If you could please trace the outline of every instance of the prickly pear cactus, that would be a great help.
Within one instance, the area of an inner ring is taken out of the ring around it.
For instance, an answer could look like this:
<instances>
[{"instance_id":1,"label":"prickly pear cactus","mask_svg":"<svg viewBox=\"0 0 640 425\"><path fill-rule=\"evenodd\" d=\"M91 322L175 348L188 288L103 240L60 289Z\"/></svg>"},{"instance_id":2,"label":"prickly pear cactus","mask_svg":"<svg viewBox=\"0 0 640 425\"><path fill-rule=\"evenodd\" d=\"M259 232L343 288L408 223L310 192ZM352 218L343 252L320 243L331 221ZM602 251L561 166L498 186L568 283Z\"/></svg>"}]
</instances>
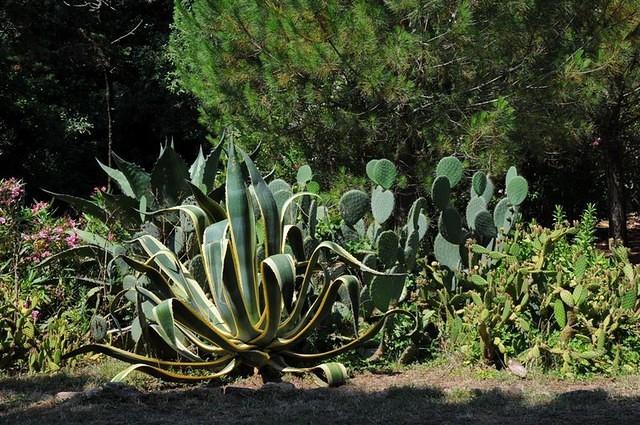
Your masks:
<instances>
[{"instance_id":1,"label":"prickly pear cactus","mask_svg":"<svg viewBox=\"0 0 640 425\"><path fill-rule=\"evenodd\" d=\"M451 189L463 176L462 164L454 157L446 157L439 162L436 171L436 178L432 186L432 198L435 206L440 212L438 224L439 233L434 246L436 258L440 263L453 270L458 270L461 266L468 266L469 256L465 244L468 239L472 239L476 243L486 247L492 245L501 235L509 232L519 216L518 209L527 196L528 186L526 179L518 175L514 167L510 168L505 179L506 197L498 201L491 212L490 207L495 189L492 179L481 171L477 171L471 178L470 198L465 210L464 221L451 200Z\"/></svg>"}]
</instances>

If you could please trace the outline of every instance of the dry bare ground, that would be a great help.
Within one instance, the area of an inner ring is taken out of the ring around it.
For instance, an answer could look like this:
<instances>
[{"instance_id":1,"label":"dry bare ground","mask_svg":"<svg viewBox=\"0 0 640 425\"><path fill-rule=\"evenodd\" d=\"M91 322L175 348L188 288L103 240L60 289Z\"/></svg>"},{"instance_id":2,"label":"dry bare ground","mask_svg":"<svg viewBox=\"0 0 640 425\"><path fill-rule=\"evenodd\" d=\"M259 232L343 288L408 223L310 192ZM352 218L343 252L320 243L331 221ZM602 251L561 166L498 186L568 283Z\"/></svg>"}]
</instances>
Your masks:
<instances>
[{"instance_id":1,"label":"dry bare ground","mask_svg":"<svg viewBox=\"0 0 640 425\"><path fill-rule=\"evenodd\" d=\"M310 381L288 377L292 384L270 385L263 389L257 377L248 378L222 386L167 386L140 379L131 386L104 386L105 376L90 368L69 374L12 378L0 380L0 424L65 424L252 424L273 423L296 424L517 424L640 424L640 376L580 381L565 381L545 376L522 379L503 373L443 367L415 366L400 373L392 374L359 373L347 385L333 389L316 388Z\"/></svg>"}]
</instances>

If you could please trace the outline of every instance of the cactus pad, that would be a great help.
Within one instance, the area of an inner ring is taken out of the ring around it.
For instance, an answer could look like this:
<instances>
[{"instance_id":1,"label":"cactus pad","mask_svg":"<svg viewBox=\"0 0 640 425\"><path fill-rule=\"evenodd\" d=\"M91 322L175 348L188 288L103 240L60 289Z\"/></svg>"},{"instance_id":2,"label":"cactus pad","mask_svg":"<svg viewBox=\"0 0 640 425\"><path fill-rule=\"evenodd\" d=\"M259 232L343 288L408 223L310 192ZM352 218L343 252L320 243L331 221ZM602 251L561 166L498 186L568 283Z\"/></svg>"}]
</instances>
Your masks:
<instances>
[{"instance_id":1,"label":"cactus pad","mask_svg":"<svg viewBox=\"0 0 640 425\"><path fill-rule=\"evenodd\" d=\"M363 258L362 263L368 267L374 270L378 268L378 261L377 257L373 254L368 254ZM369 273L363 272L362 275L363 279L363 283L367 285L370 284L371 281L373 277L374 276Z\"/></svg>"},{"instance_id":2,"label":"cactus pad","mask_svg":"<svg viewBox=\"0 0 640 425\"><path fill-rule=\"evenodd\" d=\"M449 242L453 244L459 244L463 242L463 237L462 218L456 209L452 207L448 207L440 214L439 226L440 234Z\"/></svg>"},{"instance_id":3,"label":"cactus pad","mask_svg":"<svg viewBox=\"0 0 640 425\"><path fill-rule=\"evenodd\" d=\"M489 176L487 176L486 181L486 186L482 196L485 200L488 205L490 203L494 193L495 187L492 180Z\"/></svg>"},{"instance_id":4,"label":"cactus pad","mask_svg":"<svg viewBox=\"0 0 640 425\"><path fill-rule=\"evenodd\" d=\"M486 211L480 211L475 217L474 227L477 232L484 237L491 239L497 237L497 230L492 216L489 212L485 210Z\"/></svg>"},{"instance_id":5,"label":"cactus pad","mask_svg":"<svg viewBox=\"0 0 640 425\"><path fill-rule=\"evenodd\" d=\"M308 165L302 165L298 170L296 180L299 186L305 186L312 179L313 175L312 168Z\"/></svg>"},{"instance_id":6,"label":"cactus pad","mask_svg":"<svg viewBox=\"0 0 640 425\"><path fill-rule=\"evenodd\" d=\"M495 207L493 215L495 225L499 228L503 228L505 232L509 231L511 226L507 221L508 216L511 216L510 211L510 201L506 198L502 198Z\"/></svg>"},{"instance_id":7,"label":"cactus pad","mask_svg":"<svg viewBox=\"0 0 640 425\"><path fill-rule=\"evenodd\" d=\"M392 230L388 230L381 233L380 234L377 241L377 251L378 257L383 264L384 264L387 269L393 266L397 259L398 255L398 246L399 242L398 237Z\"/></svg>"},{"instance_id":8,"label":"cactus pad","mask_svg":"<svg viewBox=\"0 0 640 425\"><path fill-rule=\"evenodd\" d=\"M480 196L471 199L467 205L466 212L465 216L466 218L467 225L471 228L475 230L475 218L478 213L486 210L487 204L484 198Z\"/></svg>"},{"instance_id":9,"label":"cactus pad","mask_svg":"<svg viewBox=\"0 0 640 425\"><path fill-rule=\"evenodd\" d=\"M369 196L363 191L354 189L343 194L339 203L340 214L347 225L352 226L362 219L369 209Z\"/></svg>"},{"instance_id":10,"label":"cactus pad","mask_svg":"<svg viewBox=\"0 0 640 425\"><path fill-rule=\"evenodd\" d=\"M405 247L402 253L403 261L406 271L413 271L416 263L416 259L418 252L420 238L417 230L409 234L405 243Z\"/></svg>"},{"instance_id":11,"label":"cactus pad","mask_svg":"<svg viewBox=\"0 0 640 425\"><path fill-rule=\"evenodd\" d=\"M420 212L418 219L418 236L419 240L422 240L426 234L429 226L429 221L428 217L424 214Z\"/></svg>"},{"instance_id":12,"label":"cactus pad","mask_svg":"<svg viewBox=\"0 0 640 425\"><path fill-rule=\"evenodd\" d=\"M440 234L438 234L435 239L434 244L434 251L436 259L440 264L447 267L452 270L458 270L461 259L459 249L459 245L453 244L449 242Z\"/></svg>"},{"instance_id":13,"label":"cactus pad","mask_svg":"<svg viewBox=\"0 0 640 425\"><path fill-rule=\"evenodd\" d=\"M387 311L390 304L394 304L401 297L404 286L405 276L401 275L387 275L383 276L375 276L372 280L370 287L370 295L374 306L383 312Z\"/></svg>"},{"instance_id":14,"label":"cactus pad","mask_svg":"<svg viewBox=\"0 0 640 425\"><path fill-rule=\"evenodd\" d=\"M528 193L528 185L527 180L520 176L513 176L509 181L506 188L507 192L507 196L509 200L512 204L517 206L521 204L526 198Z\"/></svg>"},{"instance_id":15,"label":"cactus pad","mask_svg":"<svg viewBox=\"0 0 640 425\"><path fill-rule=\"evenodd\" d=\"M437 165L436 170L436 176L446 176L449 180L451 188L453 187L459 182L462 177L463 171L462 163L457 158L452 156L448 156L441 159Z\"/></svg>"},{"instance_id":16,"label":"cactus pad","mask_svg":"<svg viewBox=\"0 0 640 425\"><path fill-rule=\"evenodd\" d=\"M487 184L487 178L485 173L481 171L477 171L472 178L472 187L473 193L477 196L481 196L484 192L486 188Z\"/></svg>"},{"instance_id":17,"label":"cactus pad","mask_svg":"<svg viewBox=\"0 0 640 425\"><path fill-rule=\"evenodd\" d=\"M518 176L517 170L515 166L511 166L508 170L505 177L505 187L508 186L509 183L512 178Z\"/></svg>"},{"instance_id":18,"label":"cactus pad","mask_svg":"<svg viewBox=\"0 0 640 425\"><path fill-rule=\"evenodd\" d=\"M393 186L397 175L397 171L395 165L389 159L382 159L378 160L372 160L367 165L366 171L369 178L375 183L387 190Z\"/></svg>"},{"instance_id":19,"label":"cactus pad","mask_svg":"<svg viewBox=\"0 0 640 425\"><path fill-rule=\"evenodd\" d=\"M268 186L272 193L276 193L280 191L283 191L292 192L292 189L290 185L285 181L281 179L275 179L268 184Z\"/></svg>"},{"instance_id":20,"label":"cactus pad","mask_svg":"<svg viewBox=\"0 0 640 425\"><path fill-rule=\"evenodd\" d=\"M449 179L445 176L439 176L433 181L431 193L433 201L435 205L438 209L443 210L448 206L451 187Z\"/></svg>"},{"instance_id":21,"label":"cactus pad","mask_svg":"<svg viewBox=\"0 0 640 425\"><path fill-rule=\"evenodd\" d=\"M384 190L381 186L377 186L372 190L371 205L371 210L375 220L379 223L384 223L391 215L393 211L395 203L395 199L393 193L388 190Z\"/></svg>"}]
</instances>

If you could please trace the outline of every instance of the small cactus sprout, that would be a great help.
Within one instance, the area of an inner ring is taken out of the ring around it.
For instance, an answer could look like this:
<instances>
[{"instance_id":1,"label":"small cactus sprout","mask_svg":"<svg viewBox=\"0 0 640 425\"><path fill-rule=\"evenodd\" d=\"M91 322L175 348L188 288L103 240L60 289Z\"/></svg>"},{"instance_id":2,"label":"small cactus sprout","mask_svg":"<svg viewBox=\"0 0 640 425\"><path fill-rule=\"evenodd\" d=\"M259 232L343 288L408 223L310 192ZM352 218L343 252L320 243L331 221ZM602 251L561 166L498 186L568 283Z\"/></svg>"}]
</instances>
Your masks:
<instances>
[{"instance_id":1,"label":"small cactus sprout","mask_svg":"<svg viewBox=\"0 0 640 425\"><path fill-rule=\"evenodd\" d=\"M494 209L494 224L499 228L503 228L506 232L511 228L506 221L509 215L510 203L508 198L502 198L496 205Z\"/></svg>"},{"instance_id":2,"label":"small cactus sprout","mask_svg":"<svg viewBox=\"0 0 640 425\"><path fill-rule=\"evenodd\" d=\"M515 177L518 175L517 170L515 166L511 166L508 170L505 177L505 187L508 186L509 181L514 177Z\"/></svg>"}]
</instances>

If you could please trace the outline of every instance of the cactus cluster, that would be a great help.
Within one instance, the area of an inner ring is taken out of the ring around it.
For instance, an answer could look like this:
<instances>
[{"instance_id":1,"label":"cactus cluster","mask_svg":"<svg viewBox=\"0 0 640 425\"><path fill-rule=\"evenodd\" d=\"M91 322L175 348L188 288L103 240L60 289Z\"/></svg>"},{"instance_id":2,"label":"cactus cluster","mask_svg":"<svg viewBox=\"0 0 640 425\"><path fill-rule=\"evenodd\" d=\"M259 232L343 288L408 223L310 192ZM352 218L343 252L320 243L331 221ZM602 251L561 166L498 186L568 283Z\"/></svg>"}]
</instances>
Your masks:
<instances>
[{"instance_id":1,"label":"cactus cluster","mask_svg":"<svg viewBox=\"0 0 640 425\"><path fill-rule=\"evenodd\" d=\"M458 270L462 267L468 267L469 257L468 240L472 240L483 246L495 246L500 236L509 232L518 218L520 205L524 202L528 193L528 183L523 177L518 175L515 167L510 168L505 179L506 196L498 201L491 212L489 207L496 189L491 178L481 171L477 171L472 177L471 182L470 198L463 217L453 204L451 197L452 190L462 179L464 172L462 163L456 157L450 156L441 159L436 168L436 176L432 185L431 194L434 205L440 211L438 223L438 234L434 242L434 251L437 261L452 270Z\"/></svg>"},{"instance_id":2,"label":"cactus cluster","mask_svg":"<svg viewBox=\"0 0 640 425\"><path fill-rule=\"evenodd\" d=\"M360 296L365 300L364 304L369 306L369 314L374 307L385 312L390 306L399 301L403 292L407 273L414 271L420 242L425 236L429 224L426 212L426 201L423 197L415 201L410 210L405 224L397 225L391 219L396 205L395 196L392 190L397 178L397 171L395 165L387 159L377 159L369 162L366 167L366 173L373 184L370 195L361 190L350 190L342 195L339 205L340 214L344 222L342 233L346 238L365 239L371 248L366 254L363 260L365 264L385 270L388 275L364 279L367 284Z\"/></svg>"}]
</instances>

